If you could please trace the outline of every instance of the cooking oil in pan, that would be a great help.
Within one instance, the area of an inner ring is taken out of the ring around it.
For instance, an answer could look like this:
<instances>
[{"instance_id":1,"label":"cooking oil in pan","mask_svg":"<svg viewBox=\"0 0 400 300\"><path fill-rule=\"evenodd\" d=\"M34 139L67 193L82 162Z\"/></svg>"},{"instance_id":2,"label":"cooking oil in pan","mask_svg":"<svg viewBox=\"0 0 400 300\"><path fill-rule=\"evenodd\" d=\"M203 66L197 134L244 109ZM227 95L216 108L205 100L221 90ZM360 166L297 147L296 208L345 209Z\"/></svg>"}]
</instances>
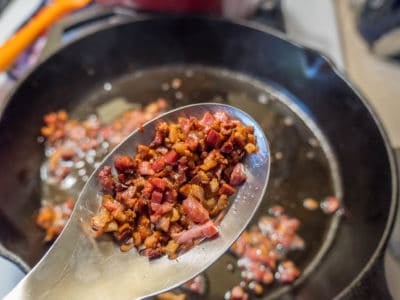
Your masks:
<instances>
[{"instance_id":1,"label":"cooking oil in pan","mask_svg":"<svg viewBox=\"0 0 400 300\"><path fill-rule=\"evenodd\" d=\"M223 70L198 66L170 66L137 72L123 77L113 82L105 82L102 87L89 92L85 101L71 112L72 118L83 119L94 113L101 118L108 115L106 107L112 111L118 102L118 107L129 107L146 104L161 97L166 99L172 107L180 106L198 102L223 102L240 108L252 115L264 129L270 143L272 160L270 180L265 198L255 217L254 222L267 213L269 208L275 205L282 205L289 216L298 218L301 223L299 234L305 241L305 250L290 252L288 256L302 271L302 276L291 285L274 284L264 287L264 298L275 298L290 291L291 287L301 283L320 262L332 241L339 222L340 213L326 214L320 209L306 209L303 204L305 198L316 199L318 203L328 196L341 197L341 190L339 172L334 155L326 139L300 102L286 92L270 83L261 82L245 76ZM188 299L223 299L227 290L240 283L240 270L236 265L236 258L228 252L205 273L206 280L202 283L207 285L202 294L188 293ZM76 196L84 182L79 179L74 185ZM96 159L105 154L98 152ZM49 193L49 187L44 187ZM56 194L61 191L51 191ZM90 173L89 169L85 175Z\"/></svg>"}]
</instances>

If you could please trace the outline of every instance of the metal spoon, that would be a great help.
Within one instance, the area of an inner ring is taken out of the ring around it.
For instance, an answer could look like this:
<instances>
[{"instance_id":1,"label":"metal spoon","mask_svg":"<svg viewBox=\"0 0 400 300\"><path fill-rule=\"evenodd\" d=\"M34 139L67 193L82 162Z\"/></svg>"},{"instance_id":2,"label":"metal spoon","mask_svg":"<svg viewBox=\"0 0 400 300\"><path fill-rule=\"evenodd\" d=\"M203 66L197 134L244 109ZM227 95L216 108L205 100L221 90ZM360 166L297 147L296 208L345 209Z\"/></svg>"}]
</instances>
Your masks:
<instances>
[{"instance_id":1,"label":"metal spoon","mask_svg":"<svg viewBox=\"0 0 400 300\"><path fill-rule=\"evenodd\" d=\"M267 140L261 127L245 112L228 105L212 103L204 103L186 106L168 112L145 124L142 130L136 130L109 154L86 183L76 203L75 208L69 221L62 233L42 259L22 281L6 296L6 300L43 299L118 299L122 300L141 299L157 294L175 287L192 278L204 270L220 257L238 237L245 228L260 204L266 189L270 166L270 154ZM164 257L150 261L145 257L139 255L135 249L122 253L112 240L95 240L89 235L90 219L98 210L101 204L99 193L101 189L97 179L98 172L105 165L113 165L114 158L119 155L132 155L138 144L149 144L153 138L157 121L162 120L176 122L180 116L192 116L201 118L206 111L211 112L223 111L247 125L253 126L259 150L256 154L248 155L245 161L247 180L231 198L231 205L218 228L219 236L213 240L205 241L174 260Z\"/></svg>"}]
</instances>

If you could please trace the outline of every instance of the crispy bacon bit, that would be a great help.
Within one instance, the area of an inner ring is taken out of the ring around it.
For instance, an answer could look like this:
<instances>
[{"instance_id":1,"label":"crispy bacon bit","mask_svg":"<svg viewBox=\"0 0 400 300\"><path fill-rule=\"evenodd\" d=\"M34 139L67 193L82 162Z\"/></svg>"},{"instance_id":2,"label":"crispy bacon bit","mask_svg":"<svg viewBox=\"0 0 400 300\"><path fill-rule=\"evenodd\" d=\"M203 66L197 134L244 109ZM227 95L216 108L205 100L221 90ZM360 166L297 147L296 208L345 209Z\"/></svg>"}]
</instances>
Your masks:
<instances>
[{"instance_id":1,"label":"crispy bacon bit","mask_svg":"<svg viewBox=\"0 0 400 300\"><path fill-rule=\"evenodd\" d=\"M164 255L165 254L163 250L160 248L154 248L156 249L150 248L146 248L140 253L143 255L149 257L149 259L155 259L160 257Z\"/></svg>"},{"instance_id":2,"label":"crispy bacon bit","mask_svg":"<svg viewBox=\"0 0 400 300\"><path fill-rule=\"evenodd\" d=\"M153 118L166 109L168 103L163 99L158 99L142 109L136 109L128 110L109 124L101 124L99 119L93 115L82 121L70 119L67 113L62 110L44 115L44 125L40 131L45 140L47 162L44 166L48 177L47 183L53 188L59 189L65 192L65 188L61 187L67 180L76 177L82 177L82 180L69 180L68 184L75 185L69 194L61 204L52 205L48 203L43 203L36 220L38 225L46 231L45 241L50 241L57 237L68 220L70 213L68 207L72 210L74 200L77 196L76 191L80 190L78 185L83 183L98 161L102 159L114 146L135 129L147 121ZM112 218L105 207L103 213L93 220L93 227L98 229L97 233L104 232L112 232L118 230L118 224ZM120 174L120 183L130 180L129 176L137 166L131 158L125 156L116 158L115 167ZM138 208L143 207L142 199L132 198L132 192L127 190L122 193L117 193L120 201L128 208ZM105 189L110 191L117 186L111 174L111 170L104 169L99 175L99 181ZM132 244L128 243L120 246L126 251L131 248ZM104 205L110 209L113 202L109 202ZM155 172L161 171L163 166L158 166ZM122 218L123 214L119 213L117 218ZM159 160L164 164L164 160Z\"/></svg>"},{"instance_id":3,"label":"crispy bacon bit","mask_svg":"<svg viewBox=\"0 0 400 300\"><path fill-rule=\"evenodd\" d=\"M165 154L163 158L165 163L168 164L172 165L176 163L179 157L178 153L176 151L172 150Z\"/></svg>"},{"instance_id":4,"label":"crispy bacon bit","mask_svg":"<svg viewBox=\"0 0 400 300\"><path fill-rule=\"evenodd\" d=\"M174 203L175 202L176 202L178 195L178 193L174 190L167 190L164 195L165 195L165 201Z\"/></svg>"},{"instance_id":5,"label":"crispy bacon bit","mask_svg":"<svg viewBox=\"0 0 400 300\"><path fill-rule=\"evenodd\" d=\"M223 183L220 188L219 190L219 194L224 194L229 196L234 194L236 191L231 185L224 183Z\"/></svg>"},{"instance_id":6,"label":"crispy bacon bit","mask_svg":"<svg viewBox=\"0 0 400 300\"><path fill-rule=\"evenodd\" d=\"M283 207L279 206L274 206L269 210L269 214L260 218L257 225L248 230L246 230L232 246L231 251L238 256L237 265L244 271L240 274L247 284L247 288L258 295L263 292L261 284L267 285L272 283L275 279L282 283L290 283L300 276L300 272L294 264L294 263L286 258L286 253L293 250L304 248L304 242L301 237L296 234L300 224L296 218L291 218L284 213Z\"/></svg>"},{"instance_id":7,"label":"crispy bacon bit","mask_svg":"<svg viewBox=\"0 0 400 300\"><path fill-rule=\"evenodd\" d=\"M157 203L161 203L163 196L163 194L162 193L157 191L154 191L152 192L151 201Z\"/></svg>"},{"instance_id":8,"label":"crispy bacon bit","mask_svg":"<svg viewBox=\"0 0 400 300\"><path fill-rule=\"evenodd\" d=\"M240 285L237 285L233 287L232 290L226 293L224 298L226 299L224 300L248 300L249 298L249 296Z\"/></svg>"},{"instance_id":9,"label":"crispy bacon bit","mask_svg":"<svg viewBox=\"0 0 400 300\"><path fill-rule=\"evenodd\" d=\"M315 210L319 208L319 203L313 198L307 198L303 200L303 204L304 208L308 209L309 210Z\"/></svg>"},{"instance_id":10,"label":"crispy bacon bit","mask_svg":"<svg viewBox=\"0 0 400 300\"><path fill-rule=\"evenodd\" d=\"M328 196L330 197L327 197L322 201L320 205L323 212L327 214L332 214L336 212L339 208L340 204L338 199L337 198L333 196Z\"/></svg>"},{"instance_id":11,"label":"crispy bacon bit","mask_svg":"<svg viewBox=\"0 0 400 300\"><path fill-rule=\"evenodd\" d=\"M215 120L219 121L223 123L228 123L229 119L230 119L228 115L224 112L216 112L215 114L214 112L214 116Z\"/></svg>"},{"instance_id":12,"label":"crispy bacon bit","mask_svg":"<svg viewBox=\"0 0 400 300\"><path fill-rule=\"evenodd\" d=\"M235 186L241 185L244 181L245 182L247 177L244 170L244 165L241 163L237 163L234 167L231 174L230 179L230 185Z\"/></svg>"},{"instance_id":13,"label":"crispy bacon bit","mask_svg":"<svg viewBox=\"0 0 400 300\"><path fill-rule=\"evenodd\" d=\"M94 116L90 116L87 120L81 121L70 119L67 113L62 110L50 113L44 116L44 125L41 130L41 133L46 140L45 144L49 158L48 175L52 182L59 184L70 174L76 173L81 167L79 163L70 168L65 168L65 161L84 162L82 157L90 155L93 159L92 152L101 159L113 147L120 142L129 134L144 123L153 118L166 109L167 104L164 99L159 99L142 109L133 109L125 112L110 124L101 124L98 118ZM124 162L117 159L116 163L116 167L125 167L119 163L125 164L126 169L131 162ZM95 161L90 159L83 164L87 167L93 168Z\"/></svg>"},{"instance_id":14,"label":"crispy bacon bit","mask_svg":"<svg viewBox=\"0 0 400 300\"><path fill-rule=\"evenodd\" d=\"M163 141L164 135L162 131L158 130L158 132L157 130L154 138L151 144L149 145L152 147L156 147L161 145Z\"/></svg>"},{"instance_id":15,"label":"crispy bacon bit","mask_svg":"<svg viewBox=\"0 0 400 300\"><path fill-rule=\"evenodd\" d=\"M211 113L207 112L206 112L203 117L200 121L199 123L203 125L204 126L210 127L214 122L215 118L214 117Z\"/></svg>"},{"instance_id":16,"label":"crispy bacon bit","mask_svg":"<svg viewBox=\"0 0 400 300\"><path fill-rule=\"evenodd\" d=\"M185 199L182 204L182 209L185 215L191 220L196 223L201 224L202 224L206 222L210 219L209 214L207 210L200 202L190 195Z\"/></svg>"},{"instance_id":17,"label":"crispy bacon bit","mask_svg":"<svg viewBox=\"0 0 400 300\"><path fill-rule=\"evenodd\" d=\"M250 291L256 295L256 296L260 296L264 293L264 289L262 285L255 281L251 281L248 286Z\"/></svg>"},{"instance_id":18,"label":"crispy bacon bit","mask_svg":"<svg viewBox=\"0 0 400 300\"><path fill-rule=\"evenodd\" d=\"M39 212L38 216L36 220L37 225L46 231L46 236L44 240L47 242L52 240L58 236L61 232L68 220L72 212L74 205L75 201L71 198L67 198L63 203L56 205L52 205L48 203L44 204L41 208Z\"/></svg>"},{"instance_id":19,"label":"crispy bacon bit","mask_svg":"<svg viewBox=\"0 0 400 300\"><path fill-rule=\"evenodd\" d=\"M270 207L268 211L269 214L276 217L281 216L284 212L284 208L282 206L278 205L273 205L275 206Z\"/></svg>"},{"instance_id":20,"label":"crispy bacon bit","mask_svg":"<svg viewBox=\"0 0 400 300\"><path fill-rule=\"evenodd\" d=\"M114 179L111 172L111 167L107 166L105 166L99 173L98 175L99 181L102 186L105 190L111 190L113 189L115 184Z\"/></svg>"},{"instance_id":21,"label":"crispy bacon bit","mask_svg":"<svg viewBox=\"0 0 400 300\"><path fill-rule=\"evenodd\" d=\"M152 163L152 168L156 173L162 171L164 168L165 167L165 163L164 159L158 159Z\"/></svg>"},{"instance_id":22,"label":"crispy bacon bit","mask_svg":"<svg viewBox=\"0 0 400 300\"><path fill-rule=\"evenodd\" d=\"M280 282L287 283L293 282L295 279L299 277L300 273L299 269L296 267L292 261L286 261L281 263L278 267L277 277Z\"/></svg>"},{"instance_id":23,"label":"crispy bacon bit","mask_svg":"<svg viewBox=\"0 0 400 300\"><path fill-rule=\"evenodd\" d=\"M205 276L202 274L201 274L190 280L183 285L182 288L198 295L205 295L207 288L207 282Z\"/></svg>"},{"instance_id":24,"label":"crispy bacon bit","mask_svg":"<svg viewBox=\"0 0 400 300\"><path fill-rule=\"evenodd\" d=\"M117 201L113 200L103 201L103 206L107 211L112 212L117 210L117 209L121 207L121 203Z\"/></svg>"},{"instance_id":25,"label":"crispy bacon bit","mask_svg":"<svg viewBox=\"0 0 400 300\"><path fill-rule=\"evenodd\" d=\"M167 254L169 258L175 258L181 252L186 251L203 240L218 235L218 230L215 222L220 222L229 203L228 197L237 191L232 185L238 186L245 181L244 166L240 162L246 153L244 146L256 142L252 131L238 121L230 119L228 115L220 113L216 116L206 112L201 120L194 118L180 118L177 123L160 122L156 127L155 137L150 145L138 145L135 157L121 156L116 158L114 163L117 173L114 179L109 166L104 167L99 173L100 182L104 188L103 207L101 212L92 219L92 226L97 236L107 232L112 232L116 241L120 243L122 252L134 247L141 249L141 253L152 258ZM221 152L220 145L234 145L234 150ZM216 217L218 221L213 221L210 217ZM250 257L252 250L248 250Z\"/></svg>"},{"instance_id":26,"label":"crispy bacon bit","mask_svg":"<svg viewBox=\"0 0 400 300\"><path fill-rule=\"evenodd\" d=\"M151 166L151 163L147 161L142 161L140 162L139 163L139 167L138 165L140 175L154 175L155 172L154 171Z\"/></svg>"},{"instance_id":27,"label":"crispy bacon bit","mask_svg":"<svg viewBox=\"0 0 400 300\"><path fill-rule=\"evenodd\" d=\"M135 161L131 158L127 156L120 156L116 158L114 162L115 168L116 168L118 172L133 172L133 171L136 166L136 165Z\"/></svg>"},{"instance_id":28,"label":"crispy bacon bit","mask_svg":"<svg viewBox=\"0 0 400 300\"><path fill-rule=\"evenodd\" d=\"M219 147L221 142L223 138L222 135L213 129L210 129L207 134L206 141L206 143L210 146L215 147Z\"/></svg>"},{"instance_id":29,"label":"crispy bacon bit","mask_svg":"<svg viewBox=\"0 0 400 300\"><path fill-rule=\"evenodd\" d=\"M196 134L192 132L191 134L190 132L185 142L187 146L187 148L191 151L195 151L199 145L199 138Z\"/></svg>"},{"instance_id":30,"label":"crispy bacon bit","mask_svg":"<svg viewBox=\"0 0 400 300\"><path fill-rule=\"evenodd\" d=\"M149 181L153 186L161 191L165 191L168 185L168 181L164 178L152 177L148 179Z\"/></svg>"},{"instance_id":31,"label":"crispy bacon bit","mask_svg":"<svg viewBox=\"0 0 400 300\"><path fill-rule=\"evenodd\" d=\"M218 234L218 230L213 221L209 220L207 223L200 225L196 225L191 228L191 229L179 232L172 235L175 240L180 244L190 244L194 242L192 241L199 240L206 238L211 238L217 235Z\"/></svg>"},{"instance_id":32,"label":"crispy bacon bit","mask_svg":"<svg viewBox=\"0 0 400 300\"><path fill-rule=\"evenodd\" d=\"M233 150L233 146L232 142L228 141L226 142L225 142L221 148L221 152L224 153L228 154L232 152Z\"/></svg>"}]
</instances>

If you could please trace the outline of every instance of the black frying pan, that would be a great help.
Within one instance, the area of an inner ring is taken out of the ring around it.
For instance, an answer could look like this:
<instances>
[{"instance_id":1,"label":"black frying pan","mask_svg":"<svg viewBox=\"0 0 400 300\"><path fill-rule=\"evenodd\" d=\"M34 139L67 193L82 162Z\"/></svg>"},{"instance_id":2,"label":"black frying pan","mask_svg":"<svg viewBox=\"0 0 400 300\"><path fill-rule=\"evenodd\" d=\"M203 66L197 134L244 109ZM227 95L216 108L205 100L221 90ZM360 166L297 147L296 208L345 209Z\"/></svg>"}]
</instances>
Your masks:
<instances>
[{"instance_id":1,"label":"black frying pan","mask_svg":"<svg viewBox=\"0 0 400 300\"><path fill-rule=\"evenodd\" d=\"M363 99L318 53L293 44L263 27L251 24L199 17L149 17L143 16L111 22L101 22L92 27L91 32L58 50L29 74L9 97L0 119L0 156L1 174L0 237L2 244L21 257L31 266L42 256L47 247L42 243L43 233L32 224L43 194L38 170L43 160L43 147L36 141L42 122L42 115L64 107L74 117L82 118L95 111L97 106L116 96L123 96L137 103L145 103L164 95L172 106L202 101L217 101L230 103L247 111L263 125L270 140L272 153L280 152L284 158L273 161L268 192L258 215L264 214L268 207L275 203L285 205L289 214L297 216L303 224L300 234L306 239L307 251L292 254L291 258L304 270L304 275L291 286L272 286L265 297L288 299L327 299L336 297L347 299L385 299L389 297L384 280L381 260L394 218L398 190L395 164L386 136L377 118ZM226 291L239 281L237 272L226 272L226 265L234 260L228 253L207 272L209 284L208 299L221 299ZM339 215L327 216L319 212L308 212L301 207L301 200L309 196L319 198L333 194L342 198L345 213L342 219ZM162 92L161 84L176 77L183 78L182 98L172 91ZM111 92L103 89L105 81L113 85Z\"/></svg>"}]
</instances>

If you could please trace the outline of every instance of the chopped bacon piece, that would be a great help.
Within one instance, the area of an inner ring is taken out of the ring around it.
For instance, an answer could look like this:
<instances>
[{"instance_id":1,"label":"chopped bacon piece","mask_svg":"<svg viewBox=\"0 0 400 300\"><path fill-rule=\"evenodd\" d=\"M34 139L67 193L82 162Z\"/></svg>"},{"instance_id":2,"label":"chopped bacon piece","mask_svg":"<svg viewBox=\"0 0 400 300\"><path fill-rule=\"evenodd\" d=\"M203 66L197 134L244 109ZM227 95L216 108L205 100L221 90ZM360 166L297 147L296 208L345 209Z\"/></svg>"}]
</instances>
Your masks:
<instances>
[{"instance_id":1,"label":"chopped bacon piece","mask_svg":"<svg viewBox=\"0 0 400 300\"><path fill-rule=\"evenodd\" d=\"M323 200L320 205L323 212L327 214L331 214L335 212L339 209L340 204L339 200L335 197L334 196L330 196Z\"/></svg>"},{"instance_id":2,"label":"chopped bacon piece","mask_svg":"<svg viewBox=\"0 0 400 300\"><path fill-rule=\"evenodd\" d=\"M171 165L176 163L179 157L178 153L174 150L172 150L165 154L163 158L165 163Z\"/></svg>"},{"instance_id":3,"label":"chopped bacon piece","mask_svg":"<svg viewBox=\"0 0 400 300\"><path fill-rule=\"evenodd\" d=\"M44 145L46 149L45 154L49 162L44 165L48 172L48 184L52 190L57 189L76 198L81 184L100 160L118 143L135 129L156 116L165 109L167 104L164 99L159 99L142 108L129 109L109 124L102 124L95 115L91 115L83 121L71 119L65 111L52 112L44 116L44 125L40 131L45 139ZM46 240L52 240L61 232L68 217L58 218L60 208L63 204L50 205L46 204L43 211L48 213L43 215L48 219L53 212L54 224L47 228L41 226L47 231ZM127 177L121 177L120 183L112 178L111 172L104 170L99 173L99 181L106 191L120 192L121 184L126 184ZM133 173L131 157L125 156L123 160L116 158L115 167L118 173ZM117 223L102 222L107 218L100 218L94 223L106 226L95 233L107 231ZM125 204L129 202L131 208L134 202L141 203L137 199L124 197L118 200ZM75 185L69 191L61 186L73 177L78 180L68 182L68 186ZM73 164L66 165L64 161L68 161ZM65 200L69 201L69 197Z\"/></svg>"},{"instance_id":4,"label":"chopped bacon piece","mask_svg":"<svg viewBox=\"0 0 400 300\"><path fill-rule=\"evenodd\" d=\"M292 261L288 260L286 255L289 251L304 248L304 241L296 234L300 224L297 219L291 218L284 213L284 208L280 206L273 206L269 211L269 215L261 217L257 225L242 233L238 240L231 247L232 252L239 257L237 264L242 271L240 276L245 280L248 289L254 291L256 295L261 295L263 291L261 284L269 284L276 280L282 283L290 283L300 276L300 271Z\"/></svg>"},{"instance_id":5,"label":"chopped bacon piece","mask_svg":"<svg viewBox=\"0 0 400 300\"><path fill-rule=\"evenodd\" d=\"M248 257L251 261L264 264L267 265L273 269L275 268L276 258L277 260L277 253L274 251L270 251L272 250L267 248L263 245L259 245L258 247L254 247L248 248L245 251L243 255L244 257Z\"/></svg>"},{"instance_id":6,"label":"chopped bacon piece","mask_svg":"<svg viewBox=\"0 0 400 300\"><path fill-rule=\"evenodd\" d=\"M142 175L154 175L155 172L154 171L151 166L151 163L147 161L143 161L139 162L139 173Z\"/></svg>"},{"instance_id":7,"label":"chopped bacon piece","mask_svg":"<svg viewBox=\"0 0 400 300\"><path fill-rule=\"evenodd\" d=\"M163 249L159 248L154 248L156 249L150 248L146 248L140 253L143 255L149 257L149 259L154 259L160 257L164 255L164 253Z\"/></svg>"},{"instance_id":8,"label":"chopped bacon piece","mask_svg":"<svg viewBox=\"0 0 400 300\"><path fill-rule=\"evenodd\" d=\"M135 197L136 191L137 191L137 187L132 185L133 186L129 186L128 189L127 189L122 192L118 192L116 196L116 199L119 201L127 201Z\"/></svg>"},{"instance_id":9,"label":"chopped bacon piece","mask_svg":"<svg viewBox=\"0 0 400 300\"><path fill-rule=\"evenodd\" d=\"M114 188L115 182L111 172L111 167L107 166L103 166L105 167L99 172L98 176L100 183L105 190L111 190Z\"/></svg>"},{"instance_id":10,"label":"chopped bacon piece","mask_svg":"<svg viewBox=\"0 0 400 300\"><path fill-rule=\"evenodd\" d=\"M75 201L71 198L67 198L63 203L56 205L52 205L48 203L41 207L38 215L36 220L36 224L46 231L45 241L51 241L60 234L64 226L67 222L72 212L73 207ZM102 226L106 223L102 222L101 224ZM109 221L103 218L105 222Z\"/></svg>"},{"instance_id":11,"label":"chopped bacon piece","mask_svg":"<svg viewBox=\"0 0 400 300\"><path fill-rule=\"evenodd\" d=\"M233 146L232 142L228 141L224 143L221 148L221 152L227 154L231 153L233 150Z\"/></svg>"},{"instance_id":12,"label":"chopped bacon piece","mask_svg":"<svg viewBox=\"0 0 400 300\"><path fill-rule=\"evenodd\" d=\"M159 191L164 191L168 185L168 183L166 179L164 178L152 177L148 179L149 181L155 188L161 190Z\"/></svg>"},{"instance_id":13,"label":"chopped bacon piece","mask_svg":"<svg viewBox=\"0 0 400 300\"><path fill-rule=\"evenodd\" d=\"M231 185L224 183L223 183L219 189L219 194L224 194L229 196L233 195L236 191Z\"/></svg>"},{"instance_id":14,"label":"chopped bacon piece","mask_svg":"<svg viewBox=\"0 0 400 300\"><path fill-rule=\"evenodd\" d=\"M110 212L112 212L116 210L121 207L121 203L117 201L107 201L103 203L103 207L109 211Z\"/></svg>"},{"instance_id":15,"label":"chopped bacon piece","mask_svg":"<svg viewBox=\"0 0 400 300\"><path fill-rule=\"evenodd\" d=\"M180 244L187 244L192 242L195 240L197 240L205 238L211 238L217 235L218 234L218 230L213 221L209 220L209 221L203 224L193 226L192 228L173 235L174 239Z\"/></svg>"},{"instance_id":16,"label":"chopped bacon piece","mask_svg":"<svg viewBox=\"0 0 400 300\"><path fill-rule=\"evenodd\" d=\"M206 139L207 140L205 140L208 145L214 147L219 147L219 146L221 143L223 138L222 135L213 129L210 129L207 134Z\"/></svg>"},{"instance_id":17,"label":"chopped bacon piece","mask_svg":"<svg viewBox=\"0 0 400 300\"><path fill-rule=\"evenodd\" d=\"M157 191L153 191L152 193L151 200L152 202L161 203L163 196L163 194L162 193Z\"/></svg>"},{"instance_id":18,"label":"chopped bacon piece","mask_svg":"<svg viewBox=\"0 0 400 300\"><path fill-rule=\"evenodd\" d=\"M200 295L204 296L207 290L207 281L204 275L202 274L201 274L192 279L185 283L182 287L183 289L188 290L198 295Z\"/></svg>"},{"instance_id":19,"label":"chopped bacon piece","mask_svg":"<svg viewBox=\"0 0 400 300\"><path fill-rule=\"evenodd\" d=\"M134 160L131 157L127 156L119 156L115 159L114 164L114 165L117 170L117 171L122 172L133 171L133 170L136 166L136 164Z\"/></svg>"},{"instance_id":20,"label":"chopped bacon piece","mask_svg":"<svg viewBox=\"0 0 400 300\"><path fill-rule=\"evenodd\" d=\"M157 130L154 138L150 145L150 147L154 148L161 145L163 142L163 140L164 136L162 132L163 131Z\"/></svg>"},{"instance_id":21,"label":"chopped bacon piece","mask_svg":"<svg viewBox=\"0 0 400 300\"><path fill-rule=\"evenodd\" d=\"M154 211L154 212L150 217L150 219L152 223L156 223L162 215L171 211L172 211L173 207L173 204L168 202L165 202L161 204L156 203L152 202L151 205L151 206ZM157 204L158 204L158 206L154 205Z\"/></svg>"},{"instance_id":22,"label":"chopped bacon piece","mask_svg":"<svg viewBox=\"0 0 400 300\"><path fill-rule=\"evenodd\" d=\"M56 124L57 120L58 120L57 113L53 113L55 112L47 114L46 114L43 119L47 126L48 125L52 125Z\"/></svg>"},{"instance_id":23,"label":"chopped bacon piece","mask_svg":"<svg viewBox=\"0 0 400 300\"><path fill-rule=\"evenodd\" d=\"M219 112L214 113L214 117L217 121L225 123L229 121L229 116L224 112L221 111Z\"/></svg>"},{"instance_id":24,"label":"chopped bacon piece","mask_svg":"<svg viewBox=\"0 0 400 300\"><path fill-rule=\"evenodd\" d=\"M191 151L195 151L197 148L199 144L199 138L194 134L189 134L189 135L185 142L187 146L187 148Z\"/></svg>"},{"instance_id":25,"label":"chopped bacon piece","mask_svg":"<svg viewBox=\"0 0 400 300\"><path fill-rule=\"evenodd\" d=\"M165 162L164 159L157 159L154 163L153 161L152 168L155 172L159 172L163 170L165 166Z\"/></svg>"},{"instance_id":26,"label":"chopped bacon piece","mask_svg":"<svg viewBox=\"0 0 400 300\"><path fill-rule=\"evenodd\" d=\"M281 263L278 267L278 271L277 276L279 281L285 283L292 282L297 278L299 277L300 273L300 272L297 268L292 261L286 261Z\"/></svg>"},{"instance_id":27,"label":"chopped bacon piece","mask_svg":"<svg viewBox=\"0 0 400 300\"><path fill-rule=\"evenodd\" d=\"M175 202L177 201L178 193L177 194L176 190L167 190L164 195L165 195L165 201L171 202Z\"/></svg>"},{"instance_id":28,"label":"chopped bacon piece","mask_svg":"<svg viewBox=\"0 0 400 300\"><path fill-rule=\"evenodd\" d=\"M241 286L238 285L233 288L232 287L231 294L229 300L247 300L249 299L249 295L245 292Z\"/></svg>"},{"instance_id":29,"label":"chopped bacon piece","mask_svg":"<svg viewBox=\"0 0 400 300\"><path fill-rule=\"evenodd\" d=\"M170 218L167 216L162 216L158 222L158 227L165 232L168 232L170 224Z\"/></svg>"},{"instance_id":30,"label":"chopped bacon piece","mask_svg":"<svg viewBox=\"0 0 400 300\"><path fill-rule=\"evenodd\" d=\"M201 124L207 127L210 127L213 123L215 120L214 116L209 112L206 112L203 117L199 122Z\"/></svg>"},{"instance_id":31,"label":"chopped bacon piece","mask_svg":"<svg viewBox=\"0 0 400 300\"><path fill-rule=\"evenodd\" d=\"M191 123L190 119L186 118L179 118L179 123L181 127L182 131L184 134L188 134L191 128Z\"/></svg>"},{"instance_id":32,"label":"chopped bacon piece","mask_svg":"<svg viewBox=\"0 0 400 300\"><path fill-rule=\"evenodd\" d=\"M124 242L120 249L125 252L134 247L138 249L145 248L142 253L153 257L163 253L172 259L204 239L215 236L218 232L216 225L222 220L229 205L228 197L237 191L232 185L238 186L246 180L243 165L239 162L248 153L243 146L256 142L253 132L239 121L230 119L226 113L220 113L215 116L208 112L200 120L194 117L179 118L178 123L159 122L155 129L155 135L150 145L137 145L137 154L133 157L122 156L115 159L115 167L118 173L114 180L111 174L110 168L103 171L103 181L111 179L111 187L103 197L104 218L94 218L97 236L107 232L112 233L117 241ZM244 248L242 253L253 258L257 254L254 248ZM266 263L274 259L262 254L256 263ZM283 234L278 236L282 242L291 241L290 237ZM221 144L226 148L221 152ZM289 229L281 228L285 233ZM211 222L211 217L216 219Z\"/></svg>"},{"instance_id":33,"label":"chopped bacon piece","mask_svg":"<svg viewBox=\"0 0 400 300\"><path fill-rule=\"evenodd\" d=\"M246 181L247 177L245 173L244 165L241 163L237 163L233 169L230 178L230 185L235 186L236 186L240 185Z\"/></svg>"},{"instance_id":34,"label":"chopped bacon piece","mask_svg":"<svg viewBox=\"0 0 400 300\"><path fill-rule=\"evenodd\" d=\"M147 180L144 184L144 186L142 192L142 197L146 199L149 199L151 196L152 191L154 190L154 186L148 181Z\"/></svg>"},{"instance_id":35,"label":"chopped bacon piece","mask_svg":"<svg viewBox=\"0 0 400 300\"><path fill-rule=\"evenodd\" d=\"M200 202L190 195L183 201L183 203L182 208L185 215L191 220L196 223L198 223L202 224L206 222L210 219L209 213L207 210Z\"/></svg>"}]
</instances>

